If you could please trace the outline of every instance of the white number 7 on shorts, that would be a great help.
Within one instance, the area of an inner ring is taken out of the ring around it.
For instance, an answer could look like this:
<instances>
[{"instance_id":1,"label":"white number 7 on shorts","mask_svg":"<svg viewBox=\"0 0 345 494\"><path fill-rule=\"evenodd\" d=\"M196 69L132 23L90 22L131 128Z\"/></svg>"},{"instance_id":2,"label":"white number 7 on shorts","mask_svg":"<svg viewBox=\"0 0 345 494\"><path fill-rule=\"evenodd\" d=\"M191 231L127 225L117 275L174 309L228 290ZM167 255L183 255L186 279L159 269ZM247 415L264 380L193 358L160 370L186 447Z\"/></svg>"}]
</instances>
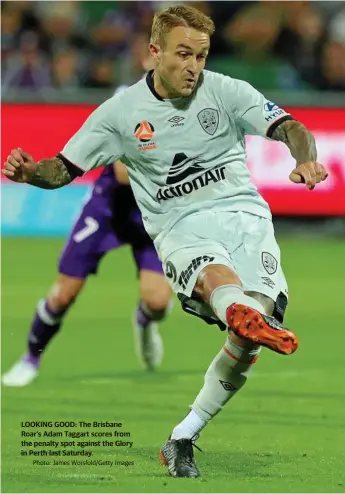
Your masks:
<instances>
[{"instance_id":1,"label":"white number 7 on shorts","mask_svg":"<svg viewBox=\"0 0 345 494\"><path fill-rule=\"evenodd\" d=\"M89 216L86 216L84 222L85 220L85 227L83 228L73 236L73 240L78 243L80 243L81 242L94 233L99 229L99 223L93 218Z\"/></svg>"}]
</instances>

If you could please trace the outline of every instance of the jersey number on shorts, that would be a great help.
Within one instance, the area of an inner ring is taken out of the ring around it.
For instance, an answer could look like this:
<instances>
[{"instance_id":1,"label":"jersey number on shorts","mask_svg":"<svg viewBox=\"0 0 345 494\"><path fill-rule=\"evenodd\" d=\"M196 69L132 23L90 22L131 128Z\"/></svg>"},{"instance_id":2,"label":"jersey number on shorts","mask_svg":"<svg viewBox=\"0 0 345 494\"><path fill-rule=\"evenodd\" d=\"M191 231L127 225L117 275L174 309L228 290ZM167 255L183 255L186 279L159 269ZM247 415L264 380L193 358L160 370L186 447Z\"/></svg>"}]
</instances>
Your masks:
<instances>
[{"instance_id":1,"label":"jersey number on shorts","mask_svg":"<svg viewBox=\"0 0 345 494\"><path fill-rule=\"evenodd\" d=\"M89 216L85 217L85 227L83 228L73 236L74 241L78 243L80 243L81 242L94 233L99 229L99 223L93 218Z\"/></svg>"}]
</instances>

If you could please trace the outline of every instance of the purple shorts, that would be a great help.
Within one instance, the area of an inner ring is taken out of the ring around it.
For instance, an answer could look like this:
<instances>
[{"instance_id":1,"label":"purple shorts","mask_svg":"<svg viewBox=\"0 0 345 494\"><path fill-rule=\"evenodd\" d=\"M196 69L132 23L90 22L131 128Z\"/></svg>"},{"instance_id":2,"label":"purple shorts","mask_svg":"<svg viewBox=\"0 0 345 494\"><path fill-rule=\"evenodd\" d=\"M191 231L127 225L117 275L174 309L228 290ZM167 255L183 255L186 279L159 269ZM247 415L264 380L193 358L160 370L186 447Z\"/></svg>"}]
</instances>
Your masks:
<instances>
[{"instance_id":1,"label":"purple shorts","mask_svg":"<svg viewBox=\"0 0 345 494\"><path fill-rule=\"evenodd\" d=\"M85 278L91 274L96 274L101 260L108 251L115 249L127 244L131 245L135 262L139 271L144 269L163 274L162 266L156 252L152 241L147 237L146 241L138 243L125 240L118 235L112 221L112 212L105 206L96 199L92 197L82 210L66 243L59 261L59 273L78 278ZM132 235L136 235L136 227L138 236L143 237L142 233L143 225L140 223L131 227Z\"/></svg>"}]
</instances>

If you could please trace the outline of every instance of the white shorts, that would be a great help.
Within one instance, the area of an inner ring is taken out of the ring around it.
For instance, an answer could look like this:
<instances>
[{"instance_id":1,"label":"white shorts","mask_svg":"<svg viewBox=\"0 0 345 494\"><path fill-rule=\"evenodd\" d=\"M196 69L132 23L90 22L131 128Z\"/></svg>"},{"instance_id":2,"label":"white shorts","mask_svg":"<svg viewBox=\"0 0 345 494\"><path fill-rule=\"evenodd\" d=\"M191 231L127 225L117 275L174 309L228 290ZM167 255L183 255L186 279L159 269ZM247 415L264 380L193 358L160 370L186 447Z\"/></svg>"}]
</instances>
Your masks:
<instances>
[{"instance_id":1,"label":"white shorts","mask_svg":"<svg viewBox=\"0 0 345 494\"><path fill-rule=\"evenodd\" d=\"M166 236L160 242L154 243L163 265L166 277L175 293L182 293L190 298L199 274L204 267L211 264L226 265L236 272L241 281L244 291L254 291L265 295L275 301L281 291L288 298L287 283L281 267L280 251L275 238L273 225L271 220L245 212L211 211L194 213L180 220Z\"/></svg>"}]
</instances>

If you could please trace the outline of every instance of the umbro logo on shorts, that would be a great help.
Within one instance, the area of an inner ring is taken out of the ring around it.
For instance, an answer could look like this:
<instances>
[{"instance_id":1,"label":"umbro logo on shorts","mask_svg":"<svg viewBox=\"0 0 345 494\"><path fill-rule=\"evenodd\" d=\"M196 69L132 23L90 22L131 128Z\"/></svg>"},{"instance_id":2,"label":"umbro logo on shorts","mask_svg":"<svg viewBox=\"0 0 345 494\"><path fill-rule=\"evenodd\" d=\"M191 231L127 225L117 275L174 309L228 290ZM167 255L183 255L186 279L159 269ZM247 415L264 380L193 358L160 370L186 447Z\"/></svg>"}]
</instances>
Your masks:
<instances>
[{"instance_id":1,"label":"umbro logo on shorts","mask_svg":"<svg viewBox=\"0 0 345 494\"><path fill-rule=\"evenodd\" d=\"M267 277L261 277L262 281L263 279L263 284L264 284L273 289L275 285L275 284L271 278Z\"/></svg>"}]
</instances>

